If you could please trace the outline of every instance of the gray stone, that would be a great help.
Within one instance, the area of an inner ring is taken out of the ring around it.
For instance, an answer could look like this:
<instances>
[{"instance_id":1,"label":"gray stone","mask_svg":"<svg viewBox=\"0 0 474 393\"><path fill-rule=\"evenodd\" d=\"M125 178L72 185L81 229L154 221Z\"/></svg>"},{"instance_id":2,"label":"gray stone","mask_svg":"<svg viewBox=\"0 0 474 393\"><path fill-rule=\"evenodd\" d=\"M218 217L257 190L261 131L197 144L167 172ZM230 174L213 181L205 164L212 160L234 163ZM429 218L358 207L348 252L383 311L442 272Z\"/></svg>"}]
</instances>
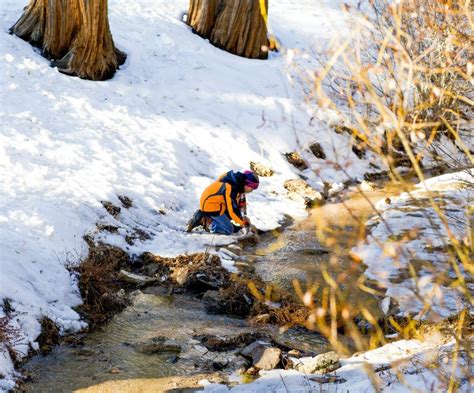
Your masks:
<instances>
[{"instance_id":1,"label":"gray stone","mask_svg":"<svg viewBox=\"0 0 474 393\"><path fill-rule=\"evenodd\" d=\"M181 346L175 341L162 336L156 336L139 342L134 345L136 351L146 354L165 353L181 353Z\"/></svg>"},{"instance_id":2,"label":"gray stone","mask_svg":"<svg viewBox=\"0 0 474 393\"><path fill-rule=\"evenodd\" d=\"M241 247L237 245L233 244L231 244L226 247L235 254L239 256L241 256L243 251Z\"/></svg>"},{"instance_id":3,"label":"gray stone","mask_svg":"<svg viewBox=\"0 0 474 393\"><path fill-rule=\"evenodd\" d=\"M306 374L323 374L334 371L341 367L339 360L339 356L333 351L329 352L312 357L301 358L295 365L295 369Z\"/></svg>"},{"instance_id":4,"label":"gray stone","mask_svg":"<svg viewBox=\"0 0 474 393\"><path fill-rule=\"evenodd\" d=\"M155 278L151 278L144 276L131 273L126 271L122 269L119 273L119 279L124 282L140 287L142 287L153 284L157 281Z\"/></svg>"},{"instance_id":5,"label":"gray stone","mask_svg":"<svg viewBox=\"0 0 474 393\"><path fill-rule=\"evenodd\" d=\"M240 354L245 357L248 358L252 358L252 354L257 348L262 346L267 347L269 347L269 344L261 341L256 341L248 345L240 351Z\"/></svg>"},{"instance_id":6,"label":"gray stone","mask_svg":"<svg viewBox=\"0 0 474 393\"><path fill-rule=\"evenodd\" d=\"M241 356L237 356L233 362L232 365L232 371L235 371L242 374L243 373L245 372L250 365L249 361L245 358Z\"/></svg>"}]
</instances>

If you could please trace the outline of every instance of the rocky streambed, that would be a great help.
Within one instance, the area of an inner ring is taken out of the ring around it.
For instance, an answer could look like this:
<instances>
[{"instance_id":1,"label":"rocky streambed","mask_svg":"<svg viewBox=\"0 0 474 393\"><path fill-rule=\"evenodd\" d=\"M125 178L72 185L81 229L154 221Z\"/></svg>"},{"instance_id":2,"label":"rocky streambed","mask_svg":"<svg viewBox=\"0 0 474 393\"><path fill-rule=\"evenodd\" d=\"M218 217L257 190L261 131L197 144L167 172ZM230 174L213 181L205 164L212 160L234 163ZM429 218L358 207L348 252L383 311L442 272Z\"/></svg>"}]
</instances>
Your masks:
<instances>
[{"instance_id":1,"label":"rocky streambed","mask_svg":"<svg viewBox=\"0 0 474 393\"><path fill-rule=\"evenodd\" d=\"M259 371L277 368L295 369L305 373L323 373L339 368L339 360L327 341L320 334L304 329L309 312L291 289L292 281L323 283L320 266L327 265L338 274L346 274L350 268L360 269L349 256L350 249L362 235L361 225L371 213L372 201L394 194L394 189L368 190L369 199L353 192L337 202L314 209L308 219L281 232L262 236L260 241L245 247L235 246L217 250L217 255L207 253L167 258L145 253L132 261L119 250L100 245L90 263L95 273L89 278L100 282L85 282L81 288L91 299L84 305L92 319L107 320L109 316L101 314L101 305L113 305L124 310L113 317L109 323L97 330L82 337L76 337L53 349L49 355L33 357L23 368L28 380L19 389L34 392L56 392L74 391L114 380L144 380L152 378L156 388L157 378L179 388L196 387L197 380L179 377L205 373L215 382L240 383L253 379ZM356 286L346 285L354 300L361 296L375 315L380 312L379 299L356 290ZM237 274L223 268L218 255L231 260L240 268ZM100 281L101 267L107 275L107 284ZM126 288L127 295L117 288Z\"/></svg>"}]
</instances>

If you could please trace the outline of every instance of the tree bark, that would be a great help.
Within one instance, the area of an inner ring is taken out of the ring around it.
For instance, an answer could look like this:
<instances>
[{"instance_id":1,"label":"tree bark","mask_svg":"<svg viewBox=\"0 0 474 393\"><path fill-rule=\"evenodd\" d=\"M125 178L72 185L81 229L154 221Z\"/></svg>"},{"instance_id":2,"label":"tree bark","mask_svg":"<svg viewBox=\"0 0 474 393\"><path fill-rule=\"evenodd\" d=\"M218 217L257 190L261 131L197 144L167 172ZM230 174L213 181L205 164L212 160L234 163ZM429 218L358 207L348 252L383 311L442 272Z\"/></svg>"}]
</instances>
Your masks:
<instances>
[{"instance_id":1,"label":"tree bark","mask_svg":"<svg viewBox=\"0 0 474 393\"><path fill-rule=\"evenodd\" d=\"M231 53L248 58L267 59L269 43L267 36L267 24L268 0L190 0L187 22L192 28L194 32L207 39L214 45Z\"/></svg>"},{"instance_id":2,"label":"tree bark","mask_svg":"<svg viewBox=\"0 0 474 393\"><path fill-rule=\"evenodd\" d=\"M108 23L107 0L32 0L21 17L11 29L12 33L36 46L40 47L44 56L52 60L52 65L57 67L60 72L92 80L103 80L111 78L120 65L124 63L126 55L115 47Z\"/></svg>"}]
</instances>

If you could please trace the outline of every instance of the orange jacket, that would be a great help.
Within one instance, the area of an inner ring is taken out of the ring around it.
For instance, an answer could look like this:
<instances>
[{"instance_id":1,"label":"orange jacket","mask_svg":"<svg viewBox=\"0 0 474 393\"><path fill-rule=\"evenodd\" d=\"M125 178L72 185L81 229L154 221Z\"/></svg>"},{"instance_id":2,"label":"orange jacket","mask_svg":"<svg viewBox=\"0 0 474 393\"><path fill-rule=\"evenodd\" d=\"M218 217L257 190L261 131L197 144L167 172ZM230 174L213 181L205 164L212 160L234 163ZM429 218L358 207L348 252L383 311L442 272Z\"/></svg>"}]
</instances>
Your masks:
<instances>
[{"instance_id":1,"label":"orange jacket","mask_svg":"<svg viewBox=\"0 0 474 393\"><path fill-rule=\"evenodd\" d=\"M218 180L206 188L203 193L200 200L200 210L210 216L219 216L225 214L227 214L234 222L243 227L244 223L242 219L240 211L238 209L238 203L232 196L232 187L230 184L222 182Z\"/></svg>"}]
</instances>

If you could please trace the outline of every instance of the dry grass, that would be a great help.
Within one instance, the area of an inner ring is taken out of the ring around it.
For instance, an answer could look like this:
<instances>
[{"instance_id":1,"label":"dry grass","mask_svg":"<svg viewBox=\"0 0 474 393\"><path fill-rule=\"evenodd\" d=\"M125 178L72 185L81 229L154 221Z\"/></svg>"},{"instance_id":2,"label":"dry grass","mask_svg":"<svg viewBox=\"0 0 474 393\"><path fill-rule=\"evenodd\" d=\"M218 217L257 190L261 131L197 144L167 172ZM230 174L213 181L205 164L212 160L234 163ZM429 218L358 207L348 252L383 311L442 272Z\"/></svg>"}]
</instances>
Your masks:
<instances>
[{"instance_id":1,"label":"dry grass","mask_svg":"<svg viewBox=\"0 0 474 393\"><path fill-rule=\"evenodd\" d=\"M402 164L411 168L419 181L425 181L424 163L431 161L456 170L474 166L473 153L468 143L474 132L472 123L474 91L473 86L473 23L470 0L404 0L395 2L372 0L364 15L348 10L347 17L351 24L351 35L334 44L324 56L319 57L320 67L312 73L301 72L299 76L309 104L315 109L333 111L340 121L333 127L351 135L358 152L370 151L383 163L391 179L400 184L400 190L410 193L410 187L399 168ZM323 273L327 286L317 295L309 286L305 291L296 285L296 291L309 310L308 325L324 334L339 353L349 355L351 346L362 352L387 343L386 333L388 328L398 332L398 338L422 338L424 325L408 316L402 319L391 317L381 322L363 302L349 303L344 289L349 280L356 283L361 291L383 296L383 290L368 286L362 274L343 278L334 276L327 270ZM426 203L435 214L436 222L430 221L433 235L444 239L442 251L447 257L452 276L441 271L434 272L436 285L443 285L457 292L472 309L473 299L468 283L474 271L474 247L472 233L472 207L467 206L462 225L467 225L466 237L457 238L443 200L431 192L427 192ZM467 338L472 326L472 319L467 309L451 320L440 323L440 329L448 323L451 329L444 329L443 336L455 341L451 372L447 373L440 367L431 367L441 383L449 392L457 389L455 372L461 353L468 353L467 358L472 359L473 353ZM425 305L421 315L436 314L431 308L432 300L415 288L414 299ZM412 280L417 289L420 278L416 264L409 262L406 274L406 280ZM345 332L351 339L350 345L344 345L338 336L342 322ZM371 325L370 331L361 331L355 320L360 316ZM397 239L401 245L417 236L415 231ZM458 154L449 153L446 145L450 141L454 143ZM350 170L338 165L350 181ZM393 252L394 264L401 257ZM373 207L373 215L382 215ZM466 184L469 189L474 189L474 184Z\"/></svg>"},{"instance_id":2,"label":"dry grass","mask_svg":"<svg viewBox=\"0 0 474 393\"><path fill-rule=\"evenodd\" d=\"M79 274L79 287L83 301L83 305L78 308L81 313L89 323L91 329L107 322L117 313L121 311L127 306L128 302L122 289L122 285L117 277L121 267L129 265L129 257L124 251L116 247L101 245L95 246L91 244L88 257L81 264L76 270Z\"/></svg>"}]
</instances>

